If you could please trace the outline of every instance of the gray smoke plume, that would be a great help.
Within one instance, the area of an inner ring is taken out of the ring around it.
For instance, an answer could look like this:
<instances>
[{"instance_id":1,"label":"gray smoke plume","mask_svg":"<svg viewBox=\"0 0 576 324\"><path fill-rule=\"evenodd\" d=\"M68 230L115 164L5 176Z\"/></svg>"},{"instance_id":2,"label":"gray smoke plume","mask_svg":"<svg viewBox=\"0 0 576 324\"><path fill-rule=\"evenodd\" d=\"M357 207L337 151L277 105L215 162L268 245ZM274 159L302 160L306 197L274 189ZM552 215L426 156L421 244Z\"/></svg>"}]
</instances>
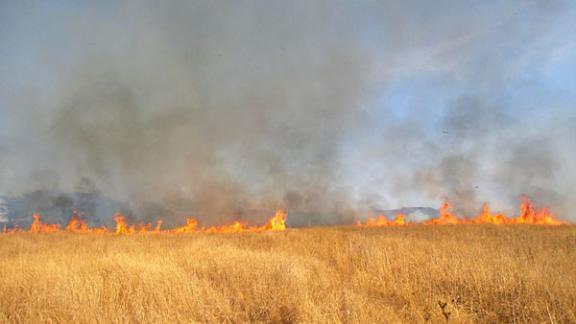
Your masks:
<instances>
[{"instance_id":1,"label":"gray smoke plume","mask_svg":"<svg viewBox=\"0 0 576 324\"><path fill-rule=\"evenodd\" d=\"M473 214L483 200L492 199L509 209L520 194L527 194L542 204L553 204L560 212L574 206L570 186L575 180L567 136L574 136L572 110L557 108L569 118L549 118L532 125L541 108L521 114L523 108L509 99L518 85L511 84L535 64L557 57L557 34L567 27L560 23L573 17L563 1L515 1L490 5L452 1L378 1L134 1L90 3L65 2L52 5L36 1L0 5L0 47L2 56L0 138L0 194L37 198L31 208L65 216L72 208L87 209L97 223L111 219L110 210L124 210L130 217L148 220L159 216L175 224L191 214L213 223L239 218L260 222L263 214L277 208L288 208L292 225L349 222L362 210L420 204L432 205L447 197L464 212ZM410 106L400 108L387 94L409 83ZM440 93L428 103L429 89Z\"/></svg>"}]
</instances>

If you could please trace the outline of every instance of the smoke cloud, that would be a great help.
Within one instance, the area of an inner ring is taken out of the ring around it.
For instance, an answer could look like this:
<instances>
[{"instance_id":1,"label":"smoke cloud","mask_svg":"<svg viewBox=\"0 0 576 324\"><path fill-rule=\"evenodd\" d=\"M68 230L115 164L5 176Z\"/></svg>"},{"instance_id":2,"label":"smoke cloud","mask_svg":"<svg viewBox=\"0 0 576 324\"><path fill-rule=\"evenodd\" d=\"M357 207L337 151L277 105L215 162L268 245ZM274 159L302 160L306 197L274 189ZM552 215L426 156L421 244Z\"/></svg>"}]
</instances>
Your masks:
<instances>
[{"instance_id":1,"label":"smoke cloud","mask_svg":"<svg viewBox=\"0 0 576 324\"><path fill-rule=\"evenodd\" d=\"M574 43L569 45L566 32L574 15L570 4L562 1L512 1L490 4L455 1L356 1L135 1L91 3L30 1L0 5L0 84L0 168L0 195L37 198L23 213L44 208L63 217L73 209L87 209L96 224L111 219L114 208L126 211L130 217L142 219L161 217L175 223L192 214L210 224L240 218L256 222L274 208L288 208L292 225L350 222L362 209L436 205L446 197L464 212L473 214L484 200L492 200L503 209L512 209L521 193L569 218L568 209L573 208L574 160L574 94L562 91L564 84L549 84L547 73L574 61Z\"/></svg>"}]
</instances>

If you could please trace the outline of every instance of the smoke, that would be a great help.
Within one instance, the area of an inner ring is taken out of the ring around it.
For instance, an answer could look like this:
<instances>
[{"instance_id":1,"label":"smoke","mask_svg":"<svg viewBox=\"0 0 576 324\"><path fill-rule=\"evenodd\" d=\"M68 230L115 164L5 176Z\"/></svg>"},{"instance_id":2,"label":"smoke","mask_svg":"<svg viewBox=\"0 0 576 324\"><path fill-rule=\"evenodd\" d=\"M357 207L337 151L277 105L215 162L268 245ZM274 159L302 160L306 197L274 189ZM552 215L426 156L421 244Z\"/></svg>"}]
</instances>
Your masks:
<instances>
[{"instance_id":1,"label":"smoke","mask_svg":"<svg viewBox=\"0 0 576 324\"><path fill-rule=\"evenodd\" d=\"M5 5L0 31L2 60L11 66L3 68L3 115L0 119L0 192L11 195L56 192L47 196L69 197L61 214L88 204L100 222L112 208L124 209L136 218L162 217L175 223L192 214L207 222L220 222L239 217L253 221L274 208L289 208L293 225L346 222L354 218L357 210L375 207L396 208L403 204L430 205L448 197L465 212L472 213L482 200L493 198L507 207L523 192L543 203L553 203L560 210L573 205L569 197L574 168L565 163L572 157L561 147L572 124L565 118L553 118L531 125L540 108L521 107L524 103L513 98L529 73L537 73L533 63L550 61L562 26L555 26L569 18L562 1L514 1L492 7L478 4L471 8L453 0L434 5L426 2L266 1L127 1L119 3L83 4L67 2L52 6L41 2ZM408 106L397 100L397 96L410 98ZM77 203L77 194L84 194L83 203Z\"/></svg>"}]
</instances>

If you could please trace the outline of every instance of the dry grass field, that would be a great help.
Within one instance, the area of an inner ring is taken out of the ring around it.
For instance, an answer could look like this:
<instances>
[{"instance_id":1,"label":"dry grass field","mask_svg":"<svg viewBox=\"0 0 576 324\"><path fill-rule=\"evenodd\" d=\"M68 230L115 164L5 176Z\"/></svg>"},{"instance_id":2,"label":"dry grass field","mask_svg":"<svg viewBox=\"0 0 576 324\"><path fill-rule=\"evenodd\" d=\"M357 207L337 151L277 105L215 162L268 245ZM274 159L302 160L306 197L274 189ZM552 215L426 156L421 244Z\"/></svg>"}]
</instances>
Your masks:
<instances>
[{"instance_id":1,"label":"dry grass field","mask_svg":"<svg viewBox=\"0 0 576 324\"><path fill-rule=\"evenodd\" d=\"M127 236L59 233L47 234L24 233L0 235L0 321L14 323L119 323L264 322L347 323L446 322L518 322L553 323L576 322L576 227L466 225L436 226L415 225L395 228L314 228L265 233L162 235L147 234Z\"/></svg>"}]
</instances>

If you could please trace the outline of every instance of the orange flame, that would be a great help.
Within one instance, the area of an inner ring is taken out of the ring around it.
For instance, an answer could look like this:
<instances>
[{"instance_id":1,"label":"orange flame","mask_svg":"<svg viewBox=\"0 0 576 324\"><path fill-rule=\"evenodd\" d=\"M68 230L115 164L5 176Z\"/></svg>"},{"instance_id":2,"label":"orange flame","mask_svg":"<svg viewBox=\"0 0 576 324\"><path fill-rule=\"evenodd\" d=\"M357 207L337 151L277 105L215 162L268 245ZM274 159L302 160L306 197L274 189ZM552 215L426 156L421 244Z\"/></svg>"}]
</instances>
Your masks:
<instances>
[{"instance_id":1,"label":"orange flame","mask_svg":"<svg viewBox=\"0 0 576 324\"><path fill-rule=\"evenodd\" d=\"M114 214L114 220L116 225L113 231L104 226L90 228L87 223L80 219L81 216L75 212L68 223L64 228L63 232L74 233L92 233L96 234L113 233L121 235L126 235L138 233L191 233L195 232L214 233L235 233L247 231L252 232L275 231L282 231L286 229L285 223L287 216L286 212L279 210L274 216L270 218L264 226L254 226L250 227L243 223L236 221L228 225L216 226L205 228L199 228L197 219L192 218L188 218L184 226L171 229L162 229L162 220L158 220L154 228L151 223L132 225L128 225L125 220L124 216L120 213ZM33 221L28 230L29 233L48 233L61 231L59 224L50 224L42 223L40 219L40 213L33 213ZM11 229L7 229L5 225L1 233L5 234L23 232L24 230L18 227Z\"/></svg>"},{"instance_id":2,"label":"orange flame","mask_svg":"<svg viewBox=\"0 0 576 324\"><path fill-rule=\"evenodd\" d=\"M60 225L58 224L45 224L41 223L40 218L39 212L35 212L33 215L33 221L30 227L29 232L33 233L44 232L48 233L53 232L55 232L59 231Z\"/></svg>"},{"instance_id":3,"label":"orange flame","mask_svg":"<svg viewBox=\"0 0 576 324\"><path fill-rule=\"evenodd\" d=\"M553 217L552 213L549 212L547 208L541 208L537 210L534 208L531 202L528 198L524 196L521 201L520 214L517 220L518 223L535 224L558 225L562 223Z\"/></svg>"},{"instance_id":4,"label":"orange flame","mask_svg":"<svg viewBox=\"0 0 576 324\"><path fill-rule=\"evenodd\" d=\"M457 224L524 224L547 225L559 225L564 223L554 218L553 214L546 208L535 209L530 200L526 197L522 197L520 207L520 214L516 217L508 217L502 213L492 214L488 203L484 203L480 214L473 219L469 219L455 215L452 211L451 204L447 201L442 204L439 210L439 216L424 222L425 224L434 225ZM405 225L404 215L398 215L394 221L389 221L384 215L379 215L377 219L370 217L363 223L360 221L355 221L357 226L371 227Z\"/></svg>"},{"instance_id":5,"label":"orange flame","mask_svg":"<svg viewBox=\"0 0 576 324\"><path fill-rule=\"evenodd\" d=\"M116 224L115 230L116 234L131 234L131 228L129 228L126 224L124 220L124 216L120 213L116 213L114 217L114 220Z\"/></svg>"},{"instance_id":6,"label":"orange flame","mask_svg":"<svg viewBox=\"0 0 576 324\"><path fill-rule=\"evenodd\" d=\"M381 214L378 215L376 219L374 216L370 216L366 222L363 225L361 221L356 221L356 225L359 226L375 227L392 226L398 226L405 225L405 215L400 213L395 216L394 220L389 220L385 215Z\"/></svg>"},{"instance_id":7,"label":"orange flame","mask_svg":"<svg viewBox=\"0 0 576 324\"><path fill-rule=\"evenodd\" d=\"M452 210L450 203L446 200L442 205L439 210L439 217L428 221L429 224L458 224L462 223L462 220L461 220L453 214L451 210Z\"/></svg>"},{"instance_id":8,"label":"orange flame","mask_svg":"<svg viewBox=\"0 0 576 324\"><path fill-rule=\"evenodd\" d=\"M250 226L237 220L227 225L205 227L199 227L196 218L188 218L185 225L170 229L162 229L162 220L158 220L154 227L152 223L128 225L121 213L114 214L115 228L111 230L104 226L91 228L82 218L82 214L75 212L66 226L61 230L59 224L50 224L42 223L38 212L33 213L33 221L28 230L31 233L49 233L62 231L72 233L91 233L96 234L115 233L121 235L126 235L138 233L171 233L175 234L200 232L207 233L228 233L251 232L280 231L286 230L287 213L282 210L277 210L274 216L268 219L264 226ZM546 208L535 208L527 197L522 197L518 217L508 217L502 213L491 213L489 203L484 203L481 211L475 218L466 218L455 215L448 201L444 202L439 209L439 216L423 222L424 224L433 225L460 224L519 224L556 225L567 224L560 221ZM398 214L392 221L380 213L377 217L371 216L363 223L357 219L356 226L363 227L402 226L413 224L413 222L407 222L404 214ZM7 229L6 224L1 232L5 234L25 232L22 228Z\"/></svg>"},{"instance_id":9,"label":"orange flame","mask_svg":"<svg viewBox=\"0 0 576 324\"><path fill-rule=\"evenodd\" d=\"M287 214L285 211L281 210L277 210L274 217L271 218L263 229L263 230L278 231L282 231L286 229L286 227L285 222L287 218Z\"/></svg>"}]
</instances>

